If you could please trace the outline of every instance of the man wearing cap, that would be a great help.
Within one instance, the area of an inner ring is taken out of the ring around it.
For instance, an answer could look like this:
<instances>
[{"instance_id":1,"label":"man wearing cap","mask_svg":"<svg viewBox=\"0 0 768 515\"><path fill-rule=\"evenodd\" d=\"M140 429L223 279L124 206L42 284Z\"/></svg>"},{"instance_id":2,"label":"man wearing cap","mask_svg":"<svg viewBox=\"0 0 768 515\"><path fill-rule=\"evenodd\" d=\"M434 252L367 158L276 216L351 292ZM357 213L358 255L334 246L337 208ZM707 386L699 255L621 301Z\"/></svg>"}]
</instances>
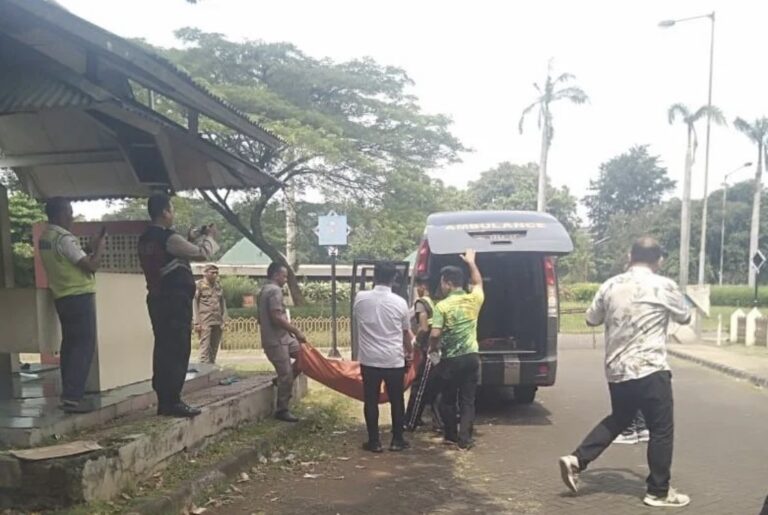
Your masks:
<instances>
[{"instance_id":1,"label":"man wearing cap","mask_svg":"<svg viewBox=\"0 0 768 515\"><path fill-rule=\"evenodd\" d=\"M219 281L219 271L217 265L209 264L204 269L204 277L196 282L196 293L193 301L194 327L199 339L200 363L214 364L222 337L223 327L227 314L227 309L222 287Z\"/></svg>"}]
</instances>

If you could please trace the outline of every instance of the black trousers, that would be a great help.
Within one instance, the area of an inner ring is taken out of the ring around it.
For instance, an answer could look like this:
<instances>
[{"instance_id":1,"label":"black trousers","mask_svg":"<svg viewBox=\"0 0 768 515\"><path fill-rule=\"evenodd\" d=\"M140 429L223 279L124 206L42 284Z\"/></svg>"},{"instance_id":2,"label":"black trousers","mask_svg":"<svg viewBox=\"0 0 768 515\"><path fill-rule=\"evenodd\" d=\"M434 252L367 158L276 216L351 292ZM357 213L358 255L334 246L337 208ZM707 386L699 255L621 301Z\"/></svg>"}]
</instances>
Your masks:
<instances>
[{"instance_id":1,"label":"black trousers","mask_svg":"<svg viewBox=\"0 0 768 515\"><path fill-rule=\"evenodd\" d=\"M378 402L382 381L384 383L391 407L392 429L393 440L398 441L403 439L404 409L404 380L405 368L379 368L362 365L361 369L364 389L364 413L367 429L369 442L380 442L378 421L379 417L379 406Z\"/></svg>"},{"instance_id":2,"label":"black trousers","mask_svg":"<svg viewBox=\"0 0 768 515\"><path fill-rule=\"evenodd\" d=\"M670 482L674 432L671 375L670 371L659 371L640 379L616 383L609 383L612 409L612 413L604 419L592 430L574 453L578 459L582 470L599 456L613 441L616 437L632 423L638 410L642 413L650 433L647 456L650 473L646 481L649 494L663 496L667 494Z\"/></svg>"},{"instance_id":3,"label":"black trousers","mask_svg":"<svg viewBox=\"0 0 768 515\"><path fill-rule=\"evenodd\" d=\"M431 365L428 374L424 374L428 359L427 352L420 348L415 350L421 354L421 359L417 374L411 386L408 404L406 410L405 423L409 430L413 430L420 423L423 412L426 406L431 406L433 417L433 422L441 426L442 424L437 405L437 400L440 393L440 386L438 376L439 370L437 366ZM418 392L423 392L420 397Z\"/></svg>"},{"instance_id":4,"label":"black trousers","mask_svg":"<svg viewBox=\"0 0 768 515\"><path fill-rule=\"evenodd\" d=\"M62 339L60 354L60 367L62 382L62 399L78 401L84 396L86 383L92 362L96 341L96 327L95 294L83 294L65 297L55 300L55 305L61 325Z\"/></svg>"},{"instance_id":5,"label":"black trousers","mask_svg":"<svg viewBox=\"0 0 768 515\"><path fill-rule=\"evenodd\" d=\"M479 378L480 360L478 353L473 353L452 358L444 359L440 362L440 379L442 386L440 409L444 426L444 433L447 440L456 441L460 443L469 443L472 438L475 415L475 397ZM457 404L459 408L459 420L457 429L457 418L456 414Z\"/></svg>"},{"instance_id":6,"label":"black trousers","mask_svg":"<svg viewBox=\"0 0 768 515\"><path fill-rule=\"evenodd\" d=\"M191 350L192 297L182 294L176 295L153 295L146 298L154 335L153 368L152 386L157 395L159 406L169 406L179 402L187 373Z\"/></svg>"}]
</instances>

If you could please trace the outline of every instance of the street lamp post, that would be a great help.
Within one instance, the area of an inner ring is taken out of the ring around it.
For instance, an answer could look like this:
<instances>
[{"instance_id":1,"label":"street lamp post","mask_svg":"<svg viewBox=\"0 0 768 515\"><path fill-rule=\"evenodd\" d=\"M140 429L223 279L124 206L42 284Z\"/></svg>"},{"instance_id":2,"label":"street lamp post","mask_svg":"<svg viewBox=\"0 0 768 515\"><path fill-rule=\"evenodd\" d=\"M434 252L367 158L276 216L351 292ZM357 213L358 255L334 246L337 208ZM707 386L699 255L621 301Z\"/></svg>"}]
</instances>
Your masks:
<instances>
[{"instance_id":1,"label":"street lamp post","mask_svg":"<svg viewBox=\"0 0 768 515\"><path fill-rule=\"evenodd\" d=\"M743 169L751 166L753 162L747 162L732 171L724 175L722 186L723 186L722 205L721 235L720 250L719 277L719 285L723 286L724 262L725 227L725 221L727 205L728 178L735 173Z\"/></svg>"},{"instance_id":2,"label":"street lamp post","mask_svg":"<svg viewBox=\"0 0 768 515\"><path fill-rule=\"evenodd\" d=\"M707 107L708 105L706 132L705 155L704 188L702 215L701 237L699 258L698 277L698 284L703 286L705 277L706 251L706 233L708 210L708 182L710 147L711 118L713 76L714 41L715 25L715 11L708 14L673 20L665 20L659 23L659 26L664 28L671 27L679 23L694 20L708 18L711 22L709 68L708 87L708 96ZM683 220L682 223L689 227L690 220ZM690 198L684 198L682 202L690 204ZM688 263L681 263L680 266L688 266Z\"/></svg>"}]
</instances>

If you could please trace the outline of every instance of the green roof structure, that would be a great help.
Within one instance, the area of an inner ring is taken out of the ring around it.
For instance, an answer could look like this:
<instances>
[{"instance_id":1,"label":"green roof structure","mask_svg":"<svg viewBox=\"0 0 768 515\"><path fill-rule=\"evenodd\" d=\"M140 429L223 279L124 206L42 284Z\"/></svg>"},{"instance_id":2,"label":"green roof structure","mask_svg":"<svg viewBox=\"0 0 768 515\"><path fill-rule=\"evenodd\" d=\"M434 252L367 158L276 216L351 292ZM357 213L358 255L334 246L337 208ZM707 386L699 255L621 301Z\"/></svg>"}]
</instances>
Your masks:
<instances>
[{"instance_id":1,"label":"green roof structure","mask_svg":"<svg viewBox=\"0 0 768 515\"><path fill-rule=\"evenodd\" d=\"M231 265L270 265L271 259L246 238L242 238L218 260L218 264Z\"/></svg>"}]
</instances>

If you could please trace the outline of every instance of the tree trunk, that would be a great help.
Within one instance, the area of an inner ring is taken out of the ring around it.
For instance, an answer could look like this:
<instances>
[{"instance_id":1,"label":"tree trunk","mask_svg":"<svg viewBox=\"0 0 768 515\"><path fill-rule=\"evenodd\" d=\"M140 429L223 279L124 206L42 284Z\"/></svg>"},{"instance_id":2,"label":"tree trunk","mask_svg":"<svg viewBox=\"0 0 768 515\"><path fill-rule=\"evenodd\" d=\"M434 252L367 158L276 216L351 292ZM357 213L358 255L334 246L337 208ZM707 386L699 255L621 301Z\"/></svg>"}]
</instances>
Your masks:
<instances>
[{"instance_id":1,"label":"tree trunk","mask_svg":"<svg viewBox=\"0 0 768 515\"><path fill-rule=\"evenodd\" d=\"M755 174L754 189L753 205L751 225L748 264L748 283L750 287L754 287L757 279L757 274L751 263L752 258L758 250L760 229L760 219L761 189L761 178L763 162L763 145L762 141L758 143L758 160Z\"/></svg>"},{"instance_id":2,"label":"tree trunk","mask_svg":"<svg viewBox=\"0 0 768 515\"><path fill-rule=\"evenodd\" d=\"M544 122L542 126L542 132L541 151L539 169L537 207L537 211L542 212L546 212L546 185L547 163L550 140L550 123L549 116L545 109L544 117Z\"/></svg>"},{"instance_id":3,"label":"tree trunk","mask_svg":"<svg viewBox=\"0 0 768 515\"><path fill-rule=\"evenodd\" d=\"M294 270L286 258L276 247L266 240L261 229L261 219L268 200L274 195L275 191L262 191L263 196L254 208L250 216L250 230L231 209L221 197L214 193L212 198L208 192L200 190L201 194L206 201L246 238L254 244L272 260L285 266L288 272L288 285L294 305L301 306L306 303L298 285L298 280Z\"/></svg>"},{"instance_id":4,"label":"tree trunk","mask_svg":"<svg viewBox=\"0 0 768 515\"><path fill-rule=\"evenodd\" d=\"M286 246L285 253L287 261L293 269L297 267L296 245L297 227L297 223L295 191L292 186L286 186L284 191L285 197L284 207L286 219Z\"/></svg>"},{"instance_id":5,"label":"tree trunk","mask_svg":"<svg viewBox=\"0 0 768 515\"><path fill-rule=\"evenodd\" d=\"M688 136L683 187L681 211L680 245L679 270L679 283L684 292L688 284L689 276L690 229L691 229L690 213L691 201L691 183L692 167L694 158L693 153L693 137L692 130L689 126L688 132Z\"/></svg>"}]
</instances>

